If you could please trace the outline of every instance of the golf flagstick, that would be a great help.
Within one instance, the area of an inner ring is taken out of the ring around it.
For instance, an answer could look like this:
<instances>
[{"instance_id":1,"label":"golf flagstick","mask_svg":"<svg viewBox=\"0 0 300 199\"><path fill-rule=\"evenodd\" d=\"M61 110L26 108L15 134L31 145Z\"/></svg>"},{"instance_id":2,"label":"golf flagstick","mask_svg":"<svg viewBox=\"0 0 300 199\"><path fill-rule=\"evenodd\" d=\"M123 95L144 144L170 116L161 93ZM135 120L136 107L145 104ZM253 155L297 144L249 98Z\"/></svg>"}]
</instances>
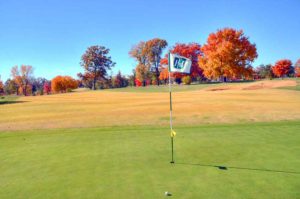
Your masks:
<instances>
[{"instance_id":1,"label":"golf flagstick","mask_svg":"<svg viewBox=\"0 0 300 199\"><path fill-rule=\"evenodd\" d=\"M174 133L172 125L172 92L171 87L170 72L169 73L169 85L170 101L170 122L171 138L171 152L172 150L171 158L171 162L169 163L174 163Z\"/></svg>"},{"instance_id":2,"label":"golf flagstick","mask_svg":"<svg viewBox=\"0 0 300 199\"><path fill-rule=\"evenodd\" d=\"M170 105L170 124L171 148L172 154L171 158L171 162L169 163L175 163L174 158L174 138L176 134L177 133L173 130L172 117L172 96L171 77L171 72L181 73L186 74L190 74L192 62L192 60L188 58L174 54L169 53L168 58L169 79L169 85Z\"/></svg>"},{"instance_id":3,"label":"golf flagstick","mask_svg":"<svg viewBox=\"0 0 300 199\"><path fill-rule=\"evenodd\" d=\"M170 123L171 139L171 162L169 163L175 163L174 160L174 136L172 124L172 96L171 81L170 65L170 52L168 57L169 71L169 88L170 104Z\"/></svg>"}]
</instances>

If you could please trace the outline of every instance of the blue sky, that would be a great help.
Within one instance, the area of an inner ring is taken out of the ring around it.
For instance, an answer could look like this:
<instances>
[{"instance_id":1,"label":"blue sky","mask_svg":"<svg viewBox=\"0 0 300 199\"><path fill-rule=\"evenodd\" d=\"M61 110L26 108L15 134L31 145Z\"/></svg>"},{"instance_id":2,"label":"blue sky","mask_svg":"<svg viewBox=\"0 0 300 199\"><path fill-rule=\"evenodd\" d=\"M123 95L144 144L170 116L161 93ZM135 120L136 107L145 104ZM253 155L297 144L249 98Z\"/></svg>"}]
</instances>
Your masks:
<instances>
[{"instance_id":1,"label":"blue sky","mask_svg":"<svg viewBox=\"0 0 300 199\"><path fill-rule=\"evenodd\" d=\"M222 0L202 0L153 0L149 1L145 0L105 0L42 0L0 0L0 74L3 81L10 77L10 68L15 65L26 64L34 66L34 76L52 78L57 75L69 75L76 77L77 73L83 71L79 63L81 56L89 45L103 45L111 49L111 57L117 64L113 71L114 75L119 70L128 75L135 66L134 60L128 56L128 52L132 46L142 40L146 40L156 37L167 39L170 48L177 42L185 43L192 42L204 43L210 33L224 27L230 27L244 30L245 34L250 37L251 42L256 43L259 56L254 65L273 63L277 60L283 58L291 59L294 63L300 56L300 0Z\"/></svg>"}]
</instances>

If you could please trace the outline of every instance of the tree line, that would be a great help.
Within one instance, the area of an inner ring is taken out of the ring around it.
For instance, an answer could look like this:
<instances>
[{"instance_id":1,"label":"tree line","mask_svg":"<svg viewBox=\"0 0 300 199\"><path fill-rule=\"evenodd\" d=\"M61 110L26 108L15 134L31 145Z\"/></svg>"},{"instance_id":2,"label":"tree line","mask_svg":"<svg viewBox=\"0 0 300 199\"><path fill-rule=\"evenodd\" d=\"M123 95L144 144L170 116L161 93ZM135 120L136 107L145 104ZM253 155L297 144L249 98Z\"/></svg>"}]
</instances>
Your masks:
<instances>
[{"instance_id":1,"label":"tree line","mask_svg":"<svg viewBox=\"0 0 300 199\"><path fill-rule=\"evenodd\" d=\"M136 86L159 85L167 83L169 73L168 68L168 53L174 53L192 59L191 74L171 73L171 77L178 83L189 84L194 81L226 81L247 80L267 78L271 79L277 77L300 77L300 59L293 65L291 60L287 59L282 59L278 61L273 65L269 64L260 66L253 68L252 64L258 56L255 44L250 42L249 38L244 34L243 30L237 30L230 28L223 28L209 35L205 44L201 46L198 42L186 43L177 43L169 49L163 57L163 51L167 48L168 44L166 40L160 38L156 38L145 41L140 41L129 50L129 56L136 61L136 66L131 75L126 76L122 75L120 71L114 76L109 74L116 63L112 59L110 55L110 49L106 47L97 45L88 47L82 56L80 64L85 72L77 74L78 80L68 76L63 76L59 75L50 80L43 78L35 78L33 75L33 66L27 65L15 66L11 68L11 78L3 83L0 77L0 94L33 95L40 95L54 93L61 93L68 92L79 87L84 87L95 90L98 89L117 88L129 86Z\"/></svg>"}]
</instances>

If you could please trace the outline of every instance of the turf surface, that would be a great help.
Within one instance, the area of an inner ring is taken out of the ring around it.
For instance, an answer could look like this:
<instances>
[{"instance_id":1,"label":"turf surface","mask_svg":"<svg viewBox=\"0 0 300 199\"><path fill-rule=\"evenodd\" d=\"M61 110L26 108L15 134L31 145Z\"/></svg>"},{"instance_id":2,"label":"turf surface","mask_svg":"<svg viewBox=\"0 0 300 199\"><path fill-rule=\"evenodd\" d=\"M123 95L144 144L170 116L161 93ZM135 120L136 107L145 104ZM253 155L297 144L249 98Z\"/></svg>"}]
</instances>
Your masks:
<instances>
[{"instance_id":1,"label":"turf surface","mask_svg":"<svg viewBox=\"0 0 300 199\"><path fill-rule=\"evenodd\" d=\"M176 128L177 134L175 139L176 161L174 165L170 165L170 142L168 129L148 126L140 127L120 127L43 130L8 132L0 133L0 198L115 198L165 198L164 191L172 192L172 198L281 198L300 198L300 122L275 122L273 123L259 123L227 125L207 125Z\"/></svg>"}]
</instances>

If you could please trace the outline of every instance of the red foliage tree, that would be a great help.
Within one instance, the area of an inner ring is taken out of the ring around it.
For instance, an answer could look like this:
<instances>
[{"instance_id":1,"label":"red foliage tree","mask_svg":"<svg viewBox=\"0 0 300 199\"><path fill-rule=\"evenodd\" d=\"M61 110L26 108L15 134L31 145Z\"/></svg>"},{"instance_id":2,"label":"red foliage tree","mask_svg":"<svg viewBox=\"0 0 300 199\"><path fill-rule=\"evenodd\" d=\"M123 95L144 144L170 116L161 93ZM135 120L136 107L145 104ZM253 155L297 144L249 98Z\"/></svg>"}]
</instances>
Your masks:
<instances>
[{"instance_id":1,"label":"red foliage tree","mask_svg":"<svg viewBox=\"0 0 300 199\"><path fill-rule=\"evenodd\" d=\"M51 84L48 82L46 82L43 86L43 90L45 94L49 95L51 92Z\"/></svg>"},{"instance_id":2,"label":"red foliage tree","mask_svg":"<svg viewBox=\"0 0 300 199\"><path fill-rule=\"evenodd\" d=\"M286 59L282 59L282 60L277 61L273 67L272 68L273 73L278 77L283 77L283 76L288 74L290 71L292 66L292 62L290 60Z\"/></svg>"},{"instance_id":3,"label":"red foliage tree","mask_svg":"<svg viewBox=\"0 0 300 199\"><path fill-rule=\"evenodd\" d=\"M138 87L142 86L142 82L138 79L135 79L135 83L137 87Z\"/></svg>"},{"instance_id":4,"label":"red foliage tree","mask_svg":"<svg viewBox=\"0 0 300 199\"><path fill-rule=\"evenodd\" d=\"M202 71L199 66L198 63L198 57L202 55L201 51L201 47L199 44L195 43L191 43L187 44L177 43L170 51L170 53L177 54L188 58L192 60L191 72L190 76L193 78L200 77L202 76ZM163 68L160 76L160 80L164 80L168 79L168 68L166 67L164 68ZM174 73L170 75L175 78L180 78L180 79L185 76L186 76L186 74L178 73ZM168 65L168 54L166 54L164 58L161 61L161 65Z\"/></svg>"}]
</instances>

